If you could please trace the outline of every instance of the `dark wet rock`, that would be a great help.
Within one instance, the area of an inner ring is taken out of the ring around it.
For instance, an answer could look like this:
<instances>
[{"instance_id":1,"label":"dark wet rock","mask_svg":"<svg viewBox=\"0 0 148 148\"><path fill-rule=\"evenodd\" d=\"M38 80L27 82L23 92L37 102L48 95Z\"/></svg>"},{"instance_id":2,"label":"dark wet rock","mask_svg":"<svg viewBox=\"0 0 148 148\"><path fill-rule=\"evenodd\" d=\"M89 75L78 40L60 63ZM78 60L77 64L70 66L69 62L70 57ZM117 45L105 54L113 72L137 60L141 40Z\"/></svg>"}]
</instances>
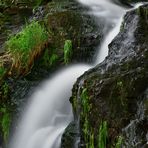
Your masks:
<instances>
[{"instance_id":1,"label":"dark wet rock","mask_svg":"<svg viewBox=\"0 0 148 148\"><path fill-rule=\"evenodd\" d=\"M62 145L61 143L61 148L63 148L67 147L72 148L75 144L76 141L80 139L78 137L80 136L78 128L76 124L77 123L71 122L67 128L66 128L62 138L61 140L62 142L61 141Z\"/></svg>"},{"instance_id":2,"label":"dark wet rock","mask_svg":"<svg viewBox=\"0 0 148 148\"><path fill-rule=\"evenodd\" d=\"M133 147L141 148L147 146L148 134L148 105L147 107L148 94L147 90L148 86L148 12L148 5L144 5L137 9L129 12L124 16L124 20L120 32L109 45L109 54L103 62L95 67L91 69L81 76L76 83L73 88L73 94L70 100L72 101L73 107L74 112L75 122L80 123L76 126L80 127L80 142L78 147L90 147L90 145L94 145L95 148L99 143L98 136L100 136L99 128L107 123L106 128L107 128L108 136L105 137L106 141L106 147L114 147L118 142L119 137L122 137L122 146L120 143L120 147L135 148ZM65 148L69 148L66 145Z\"/></svg>"}]
</instances>

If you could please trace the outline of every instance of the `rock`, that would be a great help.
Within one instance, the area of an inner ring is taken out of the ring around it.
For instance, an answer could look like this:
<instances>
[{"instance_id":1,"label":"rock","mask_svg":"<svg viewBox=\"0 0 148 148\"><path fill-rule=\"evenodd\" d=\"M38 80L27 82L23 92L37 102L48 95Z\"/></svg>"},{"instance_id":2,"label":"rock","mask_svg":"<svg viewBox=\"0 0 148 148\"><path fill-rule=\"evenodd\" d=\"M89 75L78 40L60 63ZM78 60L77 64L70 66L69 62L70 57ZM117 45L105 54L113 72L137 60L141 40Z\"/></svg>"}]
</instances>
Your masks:
<instances>
[{"instance_id":1,"label":"rock","mask_svg":"<svg viewBox=\"0 0 148 148\"><path fill-rule=\"evenodd\" d=\"M78 147L102 147L99 145L105 145L105 147L117 147L115 146L131 148L134 147L140 148L146 146L148 141L147 137L148 131L145 129L148 129L148 108L147 104L148 98L148 65L147 67L148 61L148 5L144 5L137 9L129 12L124 16L124 20L122 24L120 32L109 45L109 54L103 62L95 67L91 69L79 78L73 88L73 92L71 100L73 106L75 121L73 122L78 123L77 127L80 127L80 142ZM69 148L66 145L65 148ZM68 136L66 139L69 140Z\"/></svg>"},{"instance_id":2,"label":"rock","mask_svg":"<svg viewBox=\"0 0 148 148\"><path fill-rule=\"evenodd\" d=\"M75 145L75 141L79 140L79 136L80 136L78 128L76 124L77 123L71 122L67 128L66 128L64 133L62 137L62 138L61 142L62 140L61 148L63 148L67 147L71 148ZM68 137L68 141L67 139Z\"/></svg>"}]
</instances>

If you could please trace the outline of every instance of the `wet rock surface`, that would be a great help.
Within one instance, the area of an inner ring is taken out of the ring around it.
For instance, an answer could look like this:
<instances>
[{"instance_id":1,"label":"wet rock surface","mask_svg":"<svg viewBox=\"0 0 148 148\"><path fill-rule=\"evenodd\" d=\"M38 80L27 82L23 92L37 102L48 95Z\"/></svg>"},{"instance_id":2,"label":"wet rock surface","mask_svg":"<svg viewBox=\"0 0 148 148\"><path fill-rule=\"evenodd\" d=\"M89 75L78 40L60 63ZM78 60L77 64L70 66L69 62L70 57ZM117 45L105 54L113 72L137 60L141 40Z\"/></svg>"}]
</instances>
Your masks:
<instances>
[{"instance_id":1,"label":"wet rock surface","mask_svg":"<svg viewBox=\"0 0 148 148\"><path fill-rule=\"evenodd\" d=\"M79 132L79 130L76 123L75 122L71 122L67 128L64 134L63 135L62 139L60 140L62 141L61 144L61 148L65 148L65 144L67 147L71 147L71 148L75 146L76 146L76 141L79 140L79 135L80 137Z\"/></svg>"},{"instance_id":2,"label":"wet rock surface","mask_svg":"<svg viewBox=\"0 0 148 148\"><path fill-rule=\"evenodd\" d=\"M129 12L124 16L124 20L122 24L120 32L109 45L109 54L103 62L90 70L80 77L76 83L73 88L73 94L70 100L72 101L74 111L75 121L78 125L76 126L80 127L78 139L80 140L78 147L88 147L93 144L95 148L98 144L98 135L100 135L99 129L103 125L107 125L107 129L108 135L105 137L106 141L106 147L114 147L117 145L119 137L122 137L120 147L134 148L134 147L138 148L147 147L148 119L147 93L148 83L148 15L148 5L144 5L137 9ZM69 143L64 143L64 148L69 148ZM63 139L64 137L68 142L68 138L64 135ZM66 129L66 133L68 133L68 129Z\"/></svg>"}]
</instances>

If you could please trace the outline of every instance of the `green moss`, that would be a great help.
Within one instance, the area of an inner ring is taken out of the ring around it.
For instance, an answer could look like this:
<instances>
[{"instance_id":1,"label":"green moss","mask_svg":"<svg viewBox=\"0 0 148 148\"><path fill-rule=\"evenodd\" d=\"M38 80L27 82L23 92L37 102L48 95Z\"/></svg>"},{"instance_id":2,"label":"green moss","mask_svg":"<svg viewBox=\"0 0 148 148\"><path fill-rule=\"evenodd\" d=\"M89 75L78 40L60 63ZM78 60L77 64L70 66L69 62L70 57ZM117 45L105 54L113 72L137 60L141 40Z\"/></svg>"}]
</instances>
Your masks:
<instances>
[{"instance_id":1,"label":"green moss","mask_svg":"<svg viewBox=\"0 0 148 148\"><path fill-rule=\"evenodd\" d=\"M39 6L43 1L44 0L35 0L34 3L35 1L35 6Z\"/></svg>"},{"instance_id":2,"label":"green moss","mask_svg":"<svg viewBox=\"0 0 148 148\"><path fill-rule=\"evenodd\" d=\"M94 133L92 129L90 134L89 141L89 147L87 148L95 148L94 141Z\"/></svg>"},{"instance_id":3,"label":"green moss","mask_svg":"<svg viewBox=\"0 0 148 148\"><path fill-rule=\"evenodd\" d=\"M108 130L107 121L100 122L98 128L99 129L98 133L96 133L96 129L92 124L90 120L91 112L90 112L92 108L91 101L91 97L89 95L87 87L86 89L85 87L82 91L80 96L81 100L81 125L83 133L83 137L85 142L86 148L96 148L94 147L102 148L106 148L107 144L108 134ZM95 138L96 136L96 140Z\"/></svg>"},{"instance_id":4,"label":"green moss","mask_svg":"<svg viewBox=\"0 0 148 148\"><path fill-rule=\"evenodd\" d=\"M10 37L10 38L6 43L7 47L7 51L10 53L13 63L12 62L12 67L18 69L18 70L25 69L26 71L29 70L29 64L30 66L33 64L35 56L36 57L41 52L43 44L46 42L47 42L48 36L48 35L44 27L42 26L37 22L34 21L30 24L28 24L22 29L23 30L14 36Z\"/></svg>"},{"instance_id":5,"label":"green moss","mask_svg":"<svg viewBox=\"0 0 148 148\"><path fill-rule=\"evenodd\" d=\"M85 117L85 120L83 125L83 129L82 129L84 134L84 138L85 142L88 142L89 138L89 133L90 127L87 117ZM87 143L87 145L88 145L88 144Z\"/></svg>"},{"instance_id":6,"label":"green moss","mask_svg":"<svg viewBox=\"0 0 148 148\"><path fill-rule=\"evenodd\" d=\"M84 120L82 127L83 135L84 135L84 139L86 143L86 147L88 148L89 146L90 129L90 124L88 120L89 112L90 111L89 98L87 88L84 88L82 91L80 96L81 100L82 107L81 111L81 115Z\"/></svg>"},{"instance_id":7,"label":"green moss","mask_svg":"<svg viewBox=\"0 0 148 148\"><path fill-rule=\"evenodd\" d=\"M3 136L5 143L7 142L9 134L11 119L11 118L10 114L6 108L7 107L2 107L1 109L0 107L0 111L2 114L3 115L1 121L0 120L3 134Z\"/></svg>"},{"instance_id":8,"label":"green moss","mask_svg":"<svg viewBox=\"0 0 148 148\"><path fill-rule=\"evenodd\" d=\"M58 58L58 55L56 54L52 54L50 58L50 64L51 66L54 65Z\"/></svg>"},{"instance_id":9,"label":"green moss","mask_svg":"<svg viewBox=\"0 0 148 148\"><path fill-rule=\"evenodd\" d=\"M100 124L99 132L98 137L99 135L98 139L99 137L98 144L98 148L106 148L107 144L108 134L108 130L107 123L108 122L104 121Z\"/></svg>"},{"instance_id":10,"label":"green moss","mask_svg":"<svg viewBox=\"0 0 148 148\"><path fill-rule=\"evenodd\" d=\"M123 82L122 81L118 81L117 84L118 87L122 88L123 86Z\"/></svg>"},{"instance_id":11,"label":"green moss","mask_svg":"<svg viewBox=\"0 0 148 148\"><path fill-rule=\"evenodd\" d=\"M6 69L2 66L0 66L0 79L1 81L6 72Z\"/></svg>"},{"instance_id":12,"label":"green moss","mask_svg":"<svg viewBox=\"0 0 148 148\"><path fill-rule=\"evenodd\" d=\"M42 58L41 62L43 66L50 67L54 65L58 59L58 55L54 53L49 53L49 51L50 50L46 49Z\"/></svg>"},{"instance_id":13,"label":"green moss","mask_svg":"<svg viewBox=\"0 0 148 148\"><path fill-rule=\"evenodd\" d=\"M76 96L74 96L72 106L73 104L73 108L75 112L76 112L78 105L78 101Z\"/></svg>"},{"instance_id":14,"label":"green moss","mask_svg":"<svg viewBox=\"0 0 148 148\"><path fill-rule=\"evenodd\" d=\"M115 148L121 148L122 143L123 141L123 137L121 136L119 136L117 140L117 142L115 146Z\"/></svg>"},{"instance_id":15,"label":"green moss","mask_svg":"<svg viewBox=\"0 0 148 148\"><path fill-rule=\"evenodd\" d=\"M64 46L64 63L67 64L70 62L70 59L72 55L72 41L70 40L66 40Z\"/></svg>"},{"instance_id":16,"label":"green moss","mask_svg":"<svg viewBox=\"0 0 148 148\"><path fill-rule=\"evenodd\" d=\"M2 91L4 96L2 97L7 98L9 91L9 87L7 83L5 81L4 84L2 86Z\"/></svg>"},{"instance_id":17,"label":"green moss","mask_svg":"<svg viewBox=\"0 0 148 148\"><path fill-rule=\"evenodd\" d=\"M80 95L81 99L82 107L84 116L88 116L86 115L90 112L91 106L90 101L89 103L90 97L89 99L87 88L85 88L82 90L81 97Z\"/></svg>"}]
</instances>

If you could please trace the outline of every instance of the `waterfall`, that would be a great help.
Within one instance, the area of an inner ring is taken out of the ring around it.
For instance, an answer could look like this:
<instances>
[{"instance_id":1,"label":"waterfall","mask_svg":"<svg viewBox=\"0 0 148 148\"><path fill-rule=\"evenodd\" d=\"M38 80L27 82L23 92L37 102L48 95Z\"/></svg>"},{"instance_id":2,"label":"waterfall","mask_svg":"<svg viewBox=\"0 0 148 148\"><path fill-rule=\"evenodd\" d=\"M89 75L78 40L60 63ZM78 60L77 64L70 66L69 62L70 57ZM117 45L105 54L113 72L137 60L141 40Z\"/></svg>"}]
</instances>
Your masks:
<instances>
[{"instance_id":1,"label":"waterfall","mask_svg":"<svg viewBox=\"0 0 148 148\"><path fill-rule=\"evenodd\" d=\"M70 102L69 104L69 99L71 95L71 90L73 85L77 78L87 70L93 66L81 65L74 65L60 71L48 80L47 80L39 86L29 100L26 106L25 111L22 116L19 122L19 125L15 133L10 142L9 148L59 148L60 144L61 136L64 130L67 126L73 119L72 108ZM106 19L106 23L114 25L112 30L105 37L100 50L97 57L96 63L100 62L104 59L108 52L108 45L118 32L120 27L121 21L120 21L125 11L122 7L116 5L109 0L79 0L79 2L88 6L91 8L89 13L91 13L98 17L102 17Z\"/></svg>"},{"instance_id":2,"label":"waterfall","mask_svg":"<svg viewBox=\"0 0 148 148\"><path fill-rule=\"evenodd\" d=\"M80 76L85 71L89 69L90 67L86 65L74 65L72 66L67 68L60 71L53 77L46 81L41 84L37 89L30 99L25 110L26 110L20 123L16 133L10 144L10 148L58 148L60 144L61 136L65 128L73 118L72 113L72 109L69 101L67 100L70 98L71 94L71 90L73 85L76 80L76 78Z\"/></svg>"}]
</instances>

